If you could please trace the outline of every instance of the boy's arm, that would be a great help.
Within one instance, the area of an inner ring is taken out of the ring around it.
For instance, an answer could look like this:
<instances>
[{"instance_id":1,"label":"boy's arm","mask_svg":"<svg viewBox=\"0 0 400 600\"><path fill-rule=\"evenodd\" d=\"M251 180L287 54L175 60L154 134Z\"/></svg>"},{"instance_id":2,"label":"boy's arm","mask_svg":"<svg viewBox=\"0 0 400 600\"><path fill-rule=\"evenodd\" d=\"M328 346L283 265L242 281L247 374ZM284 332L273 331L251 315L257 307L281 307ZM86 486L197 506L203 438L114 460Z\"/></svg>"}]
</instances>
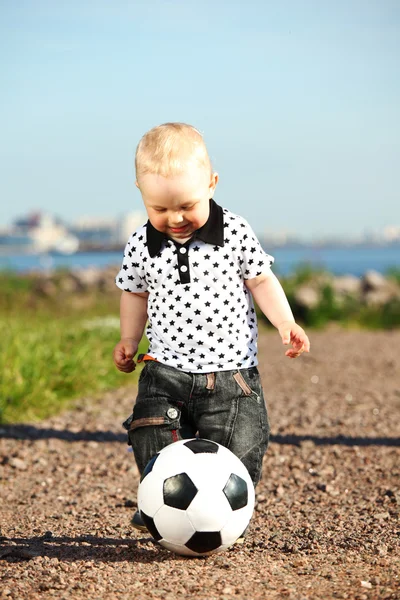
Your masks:
<instances>
[{"instance_id":1,"label":"boy's arm","mask_svg":"<svg viewBox=\"0 0 400 600\"><path fill-rule=\"evenodd\" d=\"M245 284L252 294L254 299L261 310L269 320L278 330L284 344L292 343L292 348L287 350L285 354L291 358L296 358L304 351L309 352L310 348L310 343L308 338L304 331L300 326L296 324L289 304L283 289L275 275L271 272L270 274L262 274L252 279L245 280Z\"/></svg>"},{"instance_id":2,"label":"boy's arm","mask_svg":"<svg viewBox=\"0 0 400 600\"><path fill-rule=\"evenodd\" d=\"M139 343L142 337L147 320L147 313L148 293L134 293L122 291L120 306L120 323L121 339L116 346L113 353L114 363L120 371L128 373L132 372L135 368L135 364L133 360L138 348Z\"/></svg>"}]
</instances>

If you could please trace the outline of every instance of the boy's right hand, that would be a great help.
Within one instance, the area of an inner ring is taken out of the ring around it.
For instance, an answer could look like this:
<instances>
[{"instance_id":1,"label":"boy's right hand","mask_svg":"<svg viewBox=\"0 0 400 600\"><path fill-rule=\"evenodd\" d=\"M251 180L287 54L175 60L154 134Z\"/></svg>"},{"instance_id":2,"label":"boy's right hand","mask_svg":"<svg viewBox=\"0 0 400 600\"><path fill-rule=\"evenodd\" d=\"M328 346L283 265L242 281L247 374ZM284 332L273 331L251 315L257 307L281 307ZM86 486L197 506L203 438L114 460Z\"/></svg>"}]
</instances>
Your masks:
<instances>
[{"instance_id":1,"label":"boy's right hand","mask_svg":"<svg viewBox=\"0 0 400 600\"><path fill-rule=\"evenodd\" d=\"M116 366L119 371L126 373L130 373L134 371L136 366L135 362L133 360L138 348L138 343L134 339L128 338L122 338L117 344L114 349L113 354L113 359Z\"/></svg>"}]
</instances>

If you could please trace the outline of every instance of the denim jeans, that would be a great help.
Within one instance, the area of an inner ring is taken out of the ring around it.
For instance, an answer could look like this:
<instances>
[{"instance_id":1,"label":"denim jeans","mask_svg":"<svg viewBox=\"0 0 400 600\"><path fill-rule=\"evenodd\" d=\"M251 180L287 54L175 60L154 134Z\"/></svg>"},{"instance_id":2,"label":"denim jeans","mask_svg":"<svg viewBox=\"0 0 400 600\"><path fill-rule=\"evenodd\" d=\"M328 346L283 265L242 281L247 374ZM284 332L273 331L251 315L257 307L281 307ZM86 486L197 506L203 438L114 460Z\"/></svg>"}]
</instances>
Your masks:
<instances>
[{"instance_id":1,"label":"denim jeans","mask_svg":"<svg viewBox=\"0 0 400 600\"><path fill-rule=\"evenodd\" d=\"M228 448L245 464L255 485L260 481L263 457L268 446L269 428L267 412L258 371L256 367L244 369L202 374L187 373L155 361L147 361L139 377L138 394L132 414L123 425L128 431L129 443L132 447L141 474L150 458L166 446L175 441L197 436L214 441Z\"/></svg>"}]
</instances>

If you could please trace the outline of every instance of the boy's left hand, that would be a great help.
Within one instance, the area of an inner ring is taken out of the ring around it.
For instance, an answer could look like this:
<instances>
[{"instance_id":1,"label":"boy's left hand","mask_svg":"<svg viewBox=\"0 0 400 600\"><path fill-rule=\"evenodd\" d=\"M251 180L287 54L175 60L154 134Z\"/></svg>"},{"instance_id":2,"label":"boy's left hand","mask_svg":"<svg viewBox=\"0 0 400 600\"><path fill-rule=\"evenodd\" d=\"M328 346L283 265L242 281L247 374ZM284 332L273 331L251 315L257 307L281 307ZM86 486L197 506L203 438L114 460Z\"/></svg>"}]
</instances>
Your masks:
<instances>
[{"instance_id":1,"label":"boy's left hand","mask_svg":"<svg viewBox=\"0 0 400 600\"><path fill-rule=\"evenodd\" d=\"M292 348L286 351L284 354L290 358L296 358L304 352L310 352L310 343L306 334L302 328L294 322L290 321L285 321L279 325L278 330L281 336L283 344L292 344Z\"/></svg>"}]
</instances>

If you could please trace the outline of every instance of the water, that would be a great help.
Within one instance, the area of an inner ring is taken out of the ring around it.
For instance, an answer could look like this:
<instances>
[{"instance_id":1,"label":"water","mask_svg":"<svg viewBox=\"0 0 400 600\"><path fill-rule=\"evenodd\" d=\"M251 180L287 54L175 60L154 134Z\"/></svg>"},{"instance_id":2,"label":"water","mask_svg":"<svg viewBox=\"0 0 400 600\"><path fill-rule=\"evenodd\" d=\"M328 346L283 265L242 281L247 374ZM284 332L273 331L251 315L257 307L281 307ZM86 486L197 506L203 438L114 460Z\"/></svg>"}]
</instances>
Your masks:
<instances>
[{"instance_id":1,"label":"water","mask_svg":"<svg viewBox=\"0 0 400 600\"><path fill-rule=\"evenodd\" d=\"M109 266L119 266L122 261L123 252L109 251L111 252L79 252L70 255L48 254L27 254L0 256L0 269L5 269L18 272L43 271L62 268L75 269L91 267L102 268Z\"/></svg>"},{"instance_id":2,"label":"water","mask_svg":"<svg viewBox=\"0 0 400 600\"><path fill-rule=\"evenodd\" d=\"M287 275L294 271L299 265L306 263L316 267L321 267L336 275L349 274L361 277L367 270L374 270L385 274L390 267L400 269L400 246L391 246L389 247L346 247L319 248L313 247L291 248L278 248L272 251L267 249L275 258L275 272L281 275ZM108 252L79 252L75 254L66 256L49 254L43 255L16 255L0 256L0 269L6 269L19 272L28 272L34 270L44 271L60 268L76 268L95 267L100 268L110 266L118 267L122 260L122 252L112 251Z\"/></svg>"},{"instance_id":3,"label":"water","mask_svg":"<svg viewBox=\"0 0 400 600\"><path fill-rule=\"evenodd\" d=\"M280 248L270 253L275 257L275 272L284 275L290 274L298 266L305 263L322 268L336 275L350 274L359 277L369 270L374 270L384 275L390 268L400 269L400 246L392 246L388 247L344 247L320 248L314 247L293 249L289 248Z\"/></svg>"}]
</instances>

